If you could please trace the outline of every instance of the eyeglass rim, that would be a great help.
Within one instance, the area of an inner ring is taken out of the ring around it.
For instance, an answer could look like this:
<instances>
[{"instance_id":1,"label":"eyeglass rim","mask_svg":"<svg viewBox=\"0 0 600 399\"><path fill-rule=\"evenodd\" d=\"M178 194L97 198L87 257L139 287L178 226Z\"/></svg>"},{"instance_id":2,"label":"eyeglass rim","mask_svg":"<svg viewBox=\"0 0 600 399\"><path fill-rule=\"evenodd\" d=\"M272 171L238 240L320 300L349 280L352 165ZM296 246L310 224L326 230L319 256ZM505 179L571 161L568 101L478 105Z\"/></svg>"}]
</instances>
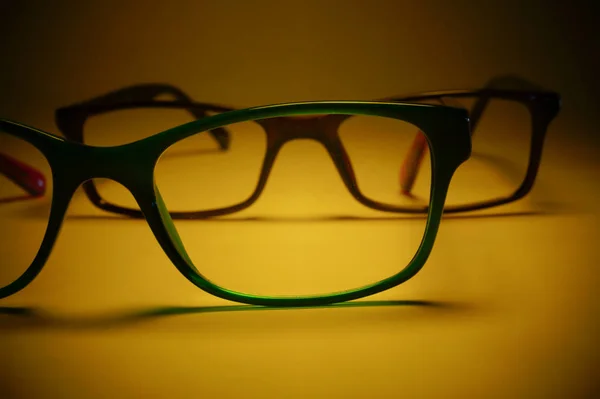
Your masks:
<instances>
[{"instance_id":1,"label":"eyeglass rim","mask_svg":"<svg viewBox=\"0 0 600 399\"><path fill-rule=\"evenodd\" d=\"M40 272L47 260L57 237L73 193L83 182L93 178L104 177L115 179L124 185L132 192L157 240L176 268L190 281L204 291L221 298L243 303L268 306L304 306L321 305L357 299L389 289L411 278L422 268L432 249L442 216L446 193L453 173L470 155L469 119L465 110L448 107L387 102L351 101L319 101L313 102L278 104L228 112L185 124L133 143L115 147L93 147L73 142L49 133L12 121L0 120L0 129L32 144L45 156L52 170L54 185L49 223L39 251L31 265L17 280L0 289L0 298L11 295L27 286ZM198 132L233 123L277 116L312 114L337 113L394 117L415 124L426 134L432 152L432 183L429 213L423 239L413 259L394 276L360 288L325 295L294 297L276 297L251 295L225 289L211 282L199 273L187 255L170 216L154 183L154 165L162 153L173 144Z\"/></svg>"}]
</instances>

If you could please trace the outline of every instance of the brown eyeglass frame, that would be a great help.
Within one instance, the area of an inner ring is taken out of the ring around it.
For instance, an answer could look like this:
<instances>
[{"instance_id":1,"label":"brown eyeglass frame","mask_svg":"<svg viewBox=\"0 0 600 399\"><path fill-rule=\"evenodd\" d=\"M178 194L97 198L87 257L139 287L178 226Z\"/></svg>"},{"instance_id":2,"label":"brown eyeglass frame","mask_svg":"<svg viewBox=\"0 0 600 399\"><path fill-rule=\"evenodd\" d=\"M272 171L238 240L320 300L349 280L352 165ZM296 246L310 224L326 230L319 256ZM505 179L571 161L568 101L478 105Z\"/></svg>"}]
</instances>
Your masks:
<instances>
[{"instance_id":1,"label":"brown eyeglass frame","mask_svg":"<svg viewBox=\"0 0 600 399\"><path fill-rule=\"evenodd\" d=\"M510 100L524 105L531 115L531 143L527 171L522 183L510 196L459 206L446 206L443 212L452 213L472 211L497 206L515 201L527 195L533 187L541 161L543 146L548 126L559 112L561 104L560 94L542 89L537 85L515 75L506 75L493 78L483 88L474 90L447 90L384 98L379 101L410 103L437 102L445 106L445 99L477 98L470 112L471 133L475 132L477 125L489 102L494 99ZM386 204L371 200L360 192L347 155L338 135L338 127L349 115L324 115L313 117L286 117L257 121L265 129L267 136L267 150L256 189L249 198L239 204L223 208L191 212L170 212L172 219L191 219L218 216L241 211L254 203L263 191L274 161L282 145L288 141L301 138L310 138L321 142L330 154L346 186L354 198L366 206L382 211L398 213L426 214L429 207L405 207ZM231 111L237 108L216 104L194 102L183 90L168 84L141 84L122 88L92 99L57 109L55 113L56 124L67 139L84 144L84 125L90 117L117 110L141 108L166 108L187 110L195 119L205 118L211 114ZM116 205L102 198L93 181L88 181L83 184L84 193L95 206L105 211L143 219L141 210ZM209 131L221 150L227 150L229 146L229 134L223 127ZM408 157L418 161L426 148L424 140L419 142L420 133L416 132L415 142ZM166 94L174 97L175 101L153 100ZM417 164L411 166L411 173L416 173Z\"/></svg>"}]
</instances>

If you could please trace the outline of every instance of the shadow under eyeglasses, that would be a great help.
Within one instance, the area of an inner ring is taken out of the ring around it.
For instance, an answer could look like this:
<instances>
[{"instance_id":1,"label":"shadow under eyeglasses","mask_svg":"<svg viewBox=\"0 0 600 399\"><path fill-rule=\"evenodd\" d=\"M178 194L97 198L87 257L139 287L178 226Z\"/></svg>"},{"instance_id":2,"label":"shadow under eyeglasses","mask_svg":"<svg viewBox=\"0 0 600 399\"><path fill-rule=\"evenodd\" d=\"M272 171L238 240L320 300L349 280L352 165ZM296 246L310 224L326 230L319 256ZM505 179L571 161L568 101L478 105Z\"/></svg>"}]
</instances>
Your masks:
<instances>
[{"instance_id":1,"label":"shadow under eyeglasses","mask_svg":"<svg viewBox=\"0 0 600 399\"><path fill-rule=\"evenodd\" d=\"M0 307L0 331L53 329L58 330L98 330L130 326L155 320L177 316L196 314L260 311L294 311L305 309L329 310L334 309L386 307L418 307L422 309L426 309L429 316L436 316L468 313L475 310L471 305L452 302L417 300L395 300L377 301L365 301L347 302L322 306L290 307L267 307L251 305L237 305L190 307L175 306L155 307L106 316L74 317L56 316L39 309L27 307Z\"/></svg>"},{"instance_id":2,"label":"shadow under eyeglasses","mask_svg":"<svg viewBox=\"0 0 600 399\"><path fill-rule=\"evenodd\" d=\"M177 223L225 223L242 222L265 223L293 223L356 222L385 222L390 223L394 222L414 220L420 218L425 219L428 215L378 216L334 215L300 216L281 216L257 215L255 216L233 216L197 219L178 219ZM446 214L443 216L445 221L458 220L466 220L489 219L510 217L553 216L559 214L566 214L574 211L560 203L545 202L543 210L494 212L476 211L460 214L461 213ZM77 214L66 216L66 219L72 220L87 221L102 220L143 221L143 219L133 219L125 216L109 214L101 215L90 215Z\"/></svg>"}]
</instances>

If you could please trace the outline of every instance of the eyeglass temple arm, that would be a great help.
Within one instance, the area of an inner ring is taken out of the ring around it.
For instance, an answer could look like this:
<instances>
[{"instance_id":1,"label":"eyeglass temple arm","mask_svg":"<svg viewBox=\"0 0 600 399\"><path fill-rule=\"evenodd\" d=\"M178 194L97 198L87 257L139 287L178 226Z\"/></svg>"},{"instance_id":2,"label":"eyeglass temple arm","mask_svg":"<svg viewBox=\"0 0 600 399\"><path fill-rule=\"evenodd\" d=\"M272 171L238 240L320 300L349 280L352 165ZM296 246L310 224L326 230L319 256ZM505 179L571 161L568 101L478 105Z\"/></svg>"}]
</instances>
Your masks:
<instances>
[{"instance_id":1,"label":"eyeglass temple arm","mask_svg":"<svg viewBox=\"0 0 600 399\"><path fill-rule=\"evenodd\" d=\"M121 88L98 97L74 105L61 108L56 111L56 123L66 136L75 136L76 133L78 137L68 137L78 141L83 142L82 132L75 132L69 120L70 116L69 109L80 107L84 108L97 106L104 107L108 107L125 103L142 103L155 101L157 97L164 95L169 95L173 96L181 107L189 112L196 119L201 119L207 116L208 111L221 112L230 110L229 108L210 104L196 103L184 92L180 89L172 85L156 83L142 84ZM208 132L217 142L221 150L225 150L229 148L230 140L230 135L224 128L217 128Z\"/></svg>"},{"instance_id":2,"label":"eyeglass temple arm","mask_svg":"<svg viewBox=\"0 0 600 399\"><path fill-rule=\"evenodd\" d=\"M0 174L5 176L32 196L39 197L45 193L47 184L45 176L38 170L5 154L0 153Z\"/></svg>"},{"instance_id":3,"label":"eyeglass temple arm","mask_svg":"<svg viewBox=\"0 0 600 399\"><path fill-rule=\"evenodd\" d=\"M400 169L399 178L401 193L405 195L410 195L427 148L427 141L423 133L419 131L409 149ZM540 86L516 75L502 75L490 79L484 87L485 89L524 90L540 91L543 90ZM471 136L473 134L489 102L489 97L485 96L480 96L473 106L470 113Z\"/></svg>"}]
</instances>

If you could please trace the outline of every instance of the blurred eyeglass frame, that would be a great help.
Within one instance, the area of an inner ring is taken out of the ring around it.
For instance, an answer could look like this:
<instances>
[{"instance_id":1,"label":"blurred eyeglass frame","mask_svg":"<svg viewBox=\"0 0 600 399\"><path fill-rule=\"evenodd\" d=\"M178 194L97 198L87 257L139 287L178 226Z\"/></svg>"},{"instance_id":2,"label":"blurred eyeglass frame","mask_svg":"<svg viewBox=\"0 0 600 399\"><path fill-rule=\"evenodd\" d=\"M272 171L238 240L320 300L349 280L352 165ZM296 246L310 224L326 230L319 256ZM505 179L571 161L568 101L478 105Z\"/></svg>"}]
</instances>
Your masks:
<instances>
[{"instance_id":1,"label":"blurred eyeglass frame","mask_svg":"<svg viewBox=\"0 0 600 399\"><path fill-rule=\"evenodd\" d=\"M388 97L377 101L408 103L434 103L456 107L456 100L475 98L473 106L468 111L473 135L490 102L494 100L507 100L525 106L531 118L531 144L528 156L526 171L522 180L510 195L458 205L446 205L444 211L448 213L466 212L490 208L516 201L526 196L533 188L540 165L547 128L560 111L561 99L559 94L542 88L538 85L515 75L502 75L491 79L479 90L449 90ZM143 108L186 110L196 120L205 118L209 115L233 111L234 107L224 105L193 101L183 90L168 84L149 83L125 87L86 101L60 108L55 113L56 124L65 137L76 142L85 143L84 125L90 118L115 111ZM426 139L422 132L415 132L415 139L404 159L399 161L399 188L405 195L410 195L424 155L428 148ZM174 219L202 218L223 215L239 211L253 204L258 198L269 174L271 164L265 161L255 192L245 202L226 208L194 212L181 212L173 211L169 214ZM83 185L84 192L95 206L105 211L139 218L143 217L141 210L112 203L101 195L94 181L86 181ZM418 207L386 204L374 202L367 206L383 211L412 214L429 212L428 206ZM226 128L220 127L209 131L221 150L226 151L229 146L229 135ZM275 133L268 137L266 160L272 159L285 139ZM361 197L361 193L346 182L347 186L355 197ZM176 100L157 100L156 97L170 95ZM369 200L357 198L361 203Z\"/></svg>"}]
</instances>

